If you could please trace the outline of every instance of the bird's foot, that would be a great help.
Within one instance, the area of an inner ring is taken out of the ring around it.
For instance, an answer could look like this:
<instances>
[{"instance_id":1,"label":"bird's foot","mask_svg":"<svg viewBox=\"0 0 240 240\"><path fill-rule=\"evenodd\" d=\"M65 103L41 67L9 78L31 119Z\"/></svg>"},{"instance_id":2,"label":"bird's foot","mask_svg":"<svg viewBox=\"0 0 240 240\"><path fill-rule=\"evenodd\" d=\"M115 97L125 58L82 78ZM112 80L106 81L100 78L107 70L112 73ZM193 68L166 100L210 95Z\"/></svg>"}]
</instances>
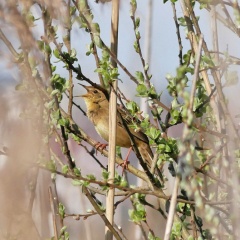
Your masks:
<instances>
[{"instance_id":1,"label":"bird's foot","mask_svg":"<svg viewBox=\"0 0 240 240\"><path fill-rule=\"evenodd\" d=\"M120 166L122 167L122 176L124 172L128 167L128 165L130 162L128 159L131 151L132 149L132 148L131 146L127 154L126 158L123 163L117 165L117 167Z\"/></svg>"},{"instance_id":2,"label":"bird's foot","mask_svg":"<svg viewBox=\"0 0 240 240\"><path fill-rule=\"evenodd\" d=\"M122 177L124 172L126 169L127 171L128 165L130 162L128 159L125 159L122 163L118 164L117 167L120 166L122 167Z\"/></svg>"},{"instance_id":3,"label":"bird's foot","mask_svg":"<svg viewBox=\"0 0 240 240\"><path fill-rule=\"evenodd\" d=\"M96 150L96 154L97 156L97 152L100 151L102 153L103 150L107 148L106 147L109 145L107 144L106 144L98 142L95 146Z\"/></svg>"}]
</instances>

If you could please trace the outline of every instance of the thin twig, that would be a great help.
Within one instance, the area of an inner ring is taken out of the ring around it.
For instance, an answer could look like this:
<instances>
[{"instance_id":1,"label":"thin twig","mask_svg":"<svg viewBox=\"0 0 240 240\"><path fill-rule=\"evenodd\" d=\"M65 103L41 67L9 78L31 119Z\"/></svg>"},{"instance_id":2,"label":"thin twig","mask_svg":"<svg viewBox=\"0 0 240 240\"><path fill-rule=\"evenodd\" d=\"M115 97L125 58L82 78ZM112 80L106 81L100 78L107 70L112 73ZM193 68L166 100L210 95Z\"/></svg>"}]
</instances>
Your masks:
<instances>
[{"instance_id":1,"label":"thin twig","mask_svg":"<svg viewBox=\"0 0 240 240\"><path fill-rule=\"evenodd\" d=\"M49 196L50 204L52 215L53 226L54 234L54 239L57 240L58 240L57 224L56 217L54 202L54 200L51 187L50 186L48 190Z\"/></svg>"},{"instance_id":2,"label":"thin twig","mask_svg":"<svg viewBox=\"0 0 240 240\"><path fill-rule=\"evenodd\" d=\"M58 209L60 201L59 203L58 191L57 193L57 191L56 180L54 179L52 180L53 184L53 189L55 197L54 196L55 203L56 201L57 209ZM61 229L64 225L63 223L63 219L58 213L59 218L60 222L59 220L60 226Z\"/></svg>"},{"instance_id":3,"label":"thin twig","mask_svg":"<svg viewBox=\"0 0 240 240\"><path fill-rule=\"evenodd\" d=\"M112 225L108 220L105 215L99 207L97 203L94 200L88 190L84 185L82 188L83 192L89 200L91 204L97 212L104 222L105 224L106 225L117 240L121 240L121 238L118 233Z\"/></svg>"},{"instance_id":4,"label":"thin twig","mask_svg":"<svg viewBox=\"0 0 240 240\"><path fill-rule=\"evenodd\" d=\"M225 99L222 89L222 87L215 71L213 70L211 70L211 74L212 74L217 91L219 102L222 108L224 116L225 116L228 122L229 129L232 133L237 141L236 140L236 145L239 144L240 140L240 139L239 135L232 118L229 112ZM201 33L201 29L200 29L198 21L194 11L193 10L190 0L185 0L188 10L192 18L193 23L197 33L200 37ZM207 57L211 58L208 48L204 40L203 43L203 49ZM217 114L216 117L218 116Z\"/></svg>"},{"instance_id":5,"label":"thin twig","mask_svg":"<svg viewBox=\"0 0 240 240\"><path fill-rule=\"evenodd\" d=\"M158 157L159 157L159 153L156 151L153 158L151 166L150 172L153 174L157 165Z\"/></svg>"},{"instance_id":6,"label":"thin twig","mask_svg":"<svg viewBox=\"0 0 240 240\"><path fill-rule=\"evenodd\" d=\"M177 38L178 38L179 53L178 58L179 56L179 62L180 66L183 65L182 56L182 49L183 49L181 37L180 32L179 25L177 17L176 9L175 4L174 2L171 2L173 13L173 18L175 23L176 29Z\"/></svg>"},{"instance_id":7,"label":"thin twig","mask_svg":"<svg viewBox=\"0 0 240 240\"><path fill-rule=\"evenodd\" d=\"M115 229L117 230L122 239L123 240L127 240L127 238L124 234L121 227L120 227L115 224L114 225Z\"/></svg>"},{"instance_id":8,"label":"thin twig","mask_svg":"<svg viewBox=\"0 0 240 240\"><path fill-rule=\"evenodd\" d=\"M71 24L71 12L70 14L71 8L70 10L71 4L71 0L68 0L67 5L67 21L66 25L67 31L67 36L65 38L65 44L67 48L69 55L71 54L71 32L72 28ZM68 109L68 113L71 117L72 116L72 112L73 98L73 73L72 69L69 69L69 90L68 88L69 96Z\"/></svg>"},{"instance_id":9,"label":"thin twig","mask_svg":"<svg viewBox=\"0 0 240 240\"><path fill-rule=\"evenodd\" d=\"M119 204L123 202L127 199L133 194L129 193L127 195L115 203L114 206L115 210L117 208Z\"/></svg>"},{"instance_id":10,"label":"thin twig","mask_svg":"<svg viewBox=\"0 0 240 240\"><path fill-rule=\"evenodd\" d=\"M197 80L199 79L199 70L200 66L201 54L203 42L203 37L201 34L199 41L199 45L198 50L196 54L196 61L194 70L194 74L192 83L192 87L190 97L190 101L189 108L192 113L193 111L194 97L196 89Z\"/></svg>"},{"instance_id":11,"label":"thin twig","mask_svg":"<svg viewBox=\"0 0 240 240\"><path fill-rule=\"evenodd\" d=\"M79 145L82 146L91 157L98 163L101 168L107 170L107 168L95 157L94 153L95 153L94 149L91 151L89 151L87 147L85 145L81 144Z\"/></svg>"},{"instance_id":12,"label":"thin twig","mask_svg":"<svg viewBox=\"0 0 240 240\"><path fill-rule=\"evenodd\" d=\"M221 145L218 149L214 151L214 154L213 154L206 159L203 164L201 164L200 168L201 170L208 165L209 165L211 160L216 157L216 154L220 152L218 151L220 151L227 145L227 141Z\"/></svg>"},{"instance_id":13,"label":"thin twig","mask_svg":"<svg viewBox=\"0 0 240 240\"><path fill-rule=\"evenodd\" d=\"M180 178L178 175L175 179L174 187L169 210L168 218L165 231L164 240L169 240L170 238L171 231L173 223L175 211L177 200L178 190L180 182Z\"/></svg>"},{"instance_id":14,"label":"thin twig","mask_svg":"<svg viewBox=\"0 0 240 240\"><path fill-rule=\"evenodd\" d=\"M190 209L191 213L191 217L192 231L192 235L194 239L197 239L198 238L196 225L195 218L195 212L193 211L195 211L192 205Z\"/></svg>"},{"instance_id":15,"label":"thin twig","mask_svg":"<svg viewBox=\"0 0 240 240\"><path fill-rule=\"evenodd\" d=\"M31 193L28 207L29 213L32 214L32 212L34 201L36 194L37 178L38 180L39 167L35 167L37 168L33 169L33 177L32 175L33 180L30 182L32 182L31 187Z\"/></svg>"},{"instance_id":16,"label":"thin twig","mask_svg":"<svg viewBox=\"0 0 240 240\"><path fill-rule=\"evenodd\" d=\"M138 81L128 70L120 61L117 57L115 53L104 43L102 39L101 38L103 49L106 50L116 64L128 75L131 80L137 84L138 84ZM90 31L92 32L90 24L84 15L85 14L81 14L81 16L87 24ZM81 73L79 76L83 79L89 82L91 80L87 78ZM78 9L78 7L77 2L73 0L73 2ZM72 65L71 68L74 68ZM75 70L77 70L76 68Z\"/></svg>"},{"instance_id":17,"label":"thin twig","mask_svg":"<svg viewBox=\"0 0 240 240\"><path fill-rule=\"evenodd\" d=\"M11 53L15 58L16 60L19 56L19 55L16 51L11 43L6 37L4 33L3 33L1 29L0 30L0 39L2 39L2 40L8 48Z\"/></svg>"}]
</instances>

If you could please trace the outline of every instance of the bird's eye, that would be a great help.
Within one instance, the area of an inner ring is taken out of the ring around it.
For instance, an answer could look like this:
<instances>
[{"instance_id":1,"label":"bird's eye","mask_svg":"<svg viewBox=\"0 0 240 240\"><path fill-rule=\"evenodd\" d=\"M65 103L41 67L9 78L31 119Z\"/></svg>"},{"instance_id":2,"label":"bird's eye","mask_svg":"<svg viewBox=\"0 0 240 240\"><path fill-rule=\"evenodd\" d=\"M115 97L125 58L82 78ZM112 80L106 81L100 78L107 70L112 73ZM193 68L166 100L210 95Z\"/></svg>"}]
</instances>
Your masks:
<instances>
[{"instance_id":1,"label":"bird's eye","mask_svg":"<svg viewBox=\"0 0 240 240\"><path fill-rule=\"evenodd\" d=\"M97 93L99 92L96 90L94 90L95 95Z\"/></svg>"}]
</instances>

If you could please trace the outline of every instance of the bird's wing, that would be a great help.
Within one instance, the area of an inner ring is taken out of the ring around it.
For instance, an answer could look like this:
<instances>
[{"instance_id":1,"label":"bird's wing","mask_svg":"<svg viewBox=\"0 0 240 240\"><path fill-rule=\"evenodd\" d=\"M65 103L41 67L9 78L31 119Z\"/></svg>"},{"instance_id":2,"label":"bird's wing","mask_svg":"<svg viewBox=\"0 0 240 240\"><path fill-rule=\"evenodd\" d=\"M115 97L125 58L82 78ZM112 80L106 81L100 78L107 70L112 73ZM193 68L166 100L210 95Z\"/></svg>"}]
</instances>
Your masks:
<instances>
[{"instance_id":1,"label":"bird's wing","mask_svg":"<svg viewBox=\"0 0 240 240\"><path fill-rule=\"evenodd\" d=\"M139 140L144 142L148 144L149 142L147 137L141 130L137 131L133 131L135 130L131 127L132 124L132 126L136 124L138 125L138 124L142 123L139 121L140 120L133 117L129 114L122 108L118 107L118 111L121 115L123 119L126 123L128 125L129 129L133 136ZM124 128L124 127L121 120L119 118L117 121L118 126Z\"/></svg>"}]
</instances>

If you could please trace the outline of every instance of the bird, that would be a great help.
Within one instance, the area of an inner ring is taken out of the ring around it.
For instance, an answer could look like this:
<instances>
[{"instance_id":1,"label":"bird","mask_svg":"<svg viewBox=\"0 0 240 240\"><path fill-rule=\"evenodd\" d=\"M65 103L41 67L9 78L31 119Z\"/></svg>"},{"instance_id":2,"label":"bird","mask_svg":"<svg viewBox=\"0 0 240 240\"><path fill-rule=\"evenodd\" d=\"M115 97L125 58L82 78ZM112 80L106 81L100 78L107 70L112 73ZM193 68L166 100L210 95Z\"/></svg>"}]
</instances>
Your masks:
<instances>
[{"instance_id":1,"label":"bird","mask_svg":"<svg viewBox=\"0 0 240 240\"><path fill-rule=\"evenodd\" d=\"M83 98L85 102L87 109L87 116L94 126L97 132L105 141L109 142L109 102L106 94L102 91L102 87L87 86L80 84L82 86L87 90L87 93L79 96ZM134 129L129 126L130 123L125 112L118 107L118 111L121 115L122 119L126 121L129 127L129 131L130 131L133 137L140 154L142 158L150 169L153 157L153 153L149 145L149 141L147 136L141 131L134 131ZM127 131L125 129L119 116L117 116L116 139L116 145L120 147L128 148L132 149L132 143ZM128 161L127 159L124 161Z\"/></svg>"}]
</instances>

